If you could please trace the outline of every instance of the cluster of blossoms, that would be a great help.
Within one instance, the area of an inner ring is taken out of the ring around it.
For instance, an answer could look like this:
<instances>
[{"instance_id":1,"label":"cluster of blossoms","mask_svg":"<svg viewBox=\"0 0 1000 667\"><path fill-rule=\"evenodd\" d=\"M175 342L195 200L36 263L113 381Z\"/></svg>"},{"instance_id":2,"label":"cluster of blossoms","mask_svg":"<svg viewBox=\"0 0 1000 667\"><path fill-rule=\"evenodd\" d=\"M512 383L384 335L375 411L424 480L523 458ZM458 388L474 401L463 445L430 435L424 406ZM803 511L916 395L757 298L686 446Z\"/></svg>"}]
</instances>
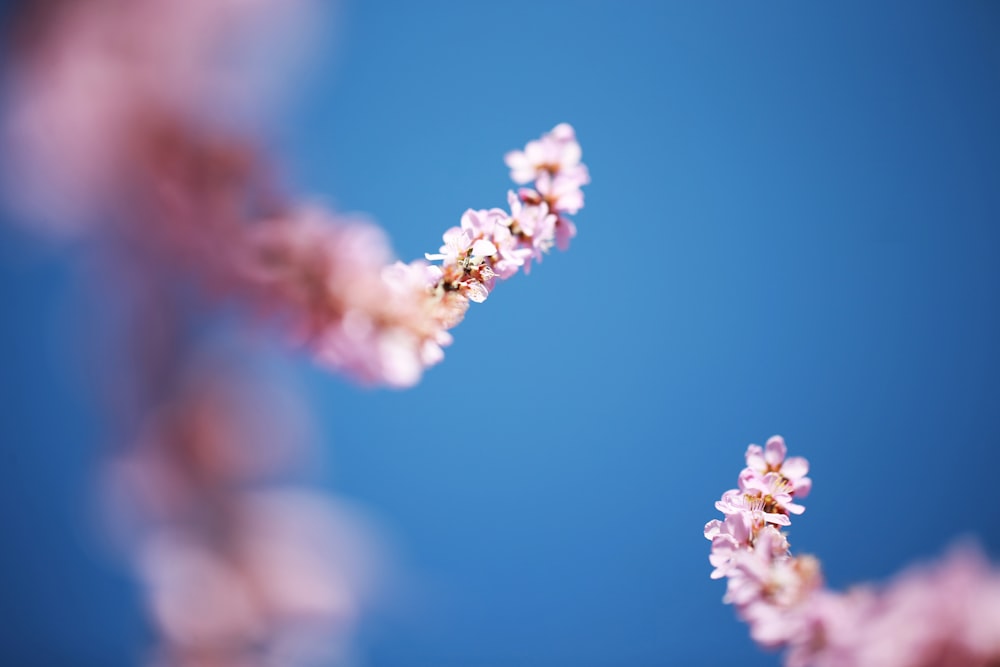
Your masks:
<instances>
[{"instance_id":1,"label":"cluster of blossoms","mask_svg":"<svg viewBox=\"0 0 1000 667\"><path fill-rule=\"evenodd\" d=\"M367 224L337 222L321 210L302 209L254 228L245 247L248 259L239 263L249 280L265 287L268 295L264 302L278 302L297 315L298 329L320 360L364 382L404 387L416 384L425 369L443 359L443 348L453 341L449 331L462 320L471 302L484 302L498 280L508 279L524 267L525 273L555 245L565 250L577 230L568 215L577 213L583 205L582 186L590 182L587 167L580 162L581 150L572 127L562 123L521 151L512 151L505 157L515 183L535 185L507 193L510 209L466 210L457 226L445 231L439 252L409 263L391 262L391 253L381 231Z\"/></svg>"},{"instance_id":2,"label":"cluster of blossoms","mask_svg":"<svg viewBox=\"0 0 1000 667\"><path fill-rule=\"evenodd\" d=\"M443 236L444 244L437 254L426 254L427 260L442 260L435 286L445 291L456 291L473 301L484 302L496 280L510 278L522 268L529 273L532 261L541 261L543 255L554 245L565 251L576 232L575 224L566 215L578 213L583 206L583 194L580 188L590 182L588 168L580 162L581 149L571 125L562 123L536 141L529 142L523 151L512 151L504 157L515 183L522 185L533 183L534 187L508 192L509 212L499 208L466 211L457 227L452 227Z\"/></svg>"},{"instance_id":3,"label":"cluster of blossoms","mask_svg":"<svg viewBox=\"0 0 1000 667\"><path fill-rule=\"evenodd\" d=\"M866 586L841 594L824 588L819 561L810 555L793 556L783 528L790 525L790 515L800 515L805 509L797 502L812 489L805 458L788 456L784 439L775 435L762 448L751 444L746 451L746 466L738 477L739 488L726 491L716 505L726 518L706 523L704 535L712 544L709 560L714 569L711 578L727 578L725 602L733 604L741 618L749 624L752 638L766 648L786 648L785 663L788 667L995 667L1000 664L1000 576L973 547L960 548L936 565L911 570L883 589Z\"/></svg>"},{"instance_id":4,"label":"cluster of blossoms","mask_svg":"<svg viewBox=\"0 0 1000 667\"><path fill-rule=\"evenodd\" d=\"M743 618L750 624L753 637L762 644L776 646L787 642L796 630L788 620L794 617L790 612L822 584L816 559L792 557L788 541L779 528L790 525L790 515L802 513L806 509L795 501L808 494L811 487L807 461L800 457L786 457L787 449L783 439L776 436L767 441L765 448L751 444L746 451L746 465L738 477L739 488L726 491L715 506L726 515L724 521L712 520L705 526L705 537L713 542L710 561L714 568L712 578L728 578L725 601L734 604Z\"/></svg>"}]
</instances>

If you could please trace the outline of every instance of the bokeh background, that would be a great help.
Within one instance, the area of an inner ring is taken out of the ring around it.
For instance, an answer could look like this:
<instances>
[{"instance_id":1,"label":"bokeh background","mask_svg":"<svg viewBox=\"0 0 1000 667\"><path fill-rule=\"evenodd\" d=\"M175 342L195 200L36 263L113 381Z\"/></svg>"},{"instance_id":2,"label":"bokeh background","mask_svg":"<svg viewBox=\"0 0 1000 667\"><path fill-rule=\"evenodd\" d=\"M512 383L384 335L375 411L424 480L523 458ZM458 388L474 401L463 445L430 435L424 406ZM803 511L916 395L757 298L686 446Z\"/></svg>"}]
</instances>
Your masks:
<instances>
[{"instance_id":1,"label":"bokeh background","mask_svg":"<svg viewBox=\"0 0 1000 667\"><path fill-rule=\"evenodd\" d=\"M330 42L271 139L297 192L379 220L404 259L432 250L465 209L503 206L509 182L501 156L563 120L575 125L593 178L571 250L502 285L458 327L445 361L409 392L363 390L291 353L279 372L305 386L328 452L322 483L376 516L393 547L391 591L361 627L359 665L452 667L778 664L778 657L758 651L722 599L724 584L710 581L703 528L721 491L734 486L745 446L778 432L813 465L814 491L790 535L794 549L819 555L832 587L882 578L970 537L1000 558L1000 504L995 491L1000 453L1000 5L990 2L800 3L528 2L353 2L340 5ZM133 665L150 637L133 584L108 555L95 519L94 472L110 436L93 396L102 362L84 333L103 308L79 288L84 255L6 223L0 237L0 665Z\"/></svg>"}]
</instances>

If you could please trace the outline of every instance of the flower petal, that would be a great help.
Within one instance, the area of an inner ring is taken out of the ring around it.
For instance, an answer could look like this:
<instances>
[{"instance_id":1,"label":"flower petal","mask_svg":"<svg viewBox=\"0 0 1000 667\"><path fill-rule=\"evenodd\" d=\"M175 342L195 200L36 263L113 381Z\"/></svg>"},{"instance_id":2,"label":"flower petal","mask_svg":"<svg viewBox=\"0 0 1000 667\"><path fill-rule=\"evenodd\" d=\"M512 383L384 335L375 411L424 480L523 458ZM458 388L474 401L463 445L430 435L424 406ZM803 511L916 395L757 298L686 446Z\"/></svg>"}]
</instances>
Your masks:
<instances>
[{"instance_id":1,"label":"flower petal","mask_svg":"<svg viewBox=\"0 0 1000 667\"><path fill-rule=\"evenodd\" d=\"M745 454L746 464L749 468L756 470L762 470L766 469L767 465L763 455L763 449L758 445L752 444L748 446Z\"/></svg>"},{"instance_id":2,"label":"flower petal","mask_svg":"<svg viewBox=\"0 0 1000 667\"><path fill-rule=\"evenodd\" d=\"M767 441L765 448L765 459L769 466L775 467L779 466L784 459L787 453L787 449L784 440L781 436L774 436Z\"/></svg>"},{"instance_id":3,"label":"flower petal","mask_svg":"<svg viewBox=\"0 0 1000 667\"><path fill-rule=\"evenodd\" d=\"M796 480L803 477L808 474L809 466L808 461L803 457L788 457L782 464L781 472L784 476L792 480Z\"/></svg>"},{"instance_id":4,"label":"flower petal","mask_svg":"<svg viewBox=\"0 0 1000 667\"><path fill-rule=\"evenodd\" d=\"M472 255L475 257L482 257L491 256L497 253L497 247L491 242L484 239L479 239L472 244Z\"/></svg>"}]
</instances>

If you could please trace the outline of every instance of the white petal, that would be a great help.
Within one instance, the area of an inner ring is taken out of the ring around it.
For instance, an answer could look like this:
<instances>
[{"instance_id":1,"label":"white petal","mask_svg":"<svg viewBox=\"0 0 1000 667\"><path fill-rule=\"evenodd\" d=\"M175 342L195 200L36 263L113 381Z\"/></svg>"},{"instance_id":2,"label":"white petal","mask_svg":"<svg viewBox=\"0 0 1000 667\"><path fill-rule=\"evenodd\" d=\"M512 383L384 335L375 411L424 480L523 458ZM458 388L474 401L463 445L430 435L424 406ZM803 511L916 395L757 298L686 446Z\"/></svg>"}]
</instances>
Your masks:
<instances>
[{"instance_id":1,"label":"white petal","mask_svg":"<svg viewBox=\"0 0 1000 667\"><path fill-rule=\"evenodd\" d=\"M464 295L472 301L479 303L483 302L487 299L489 292L483 284L477 281L470 281L472 282L463 283L464 290L463 291Z\"/></svg>"},{"instance_id":2,"label":"white petal","mask_svg":"<svg viewBox=\"0 0 1000 667\"><path fill-rule=\"evenodd\" d=\"M472 246L472 255L476 257L484 257L496 254L497 250L496 246L491 242L484 239L479 239Z\"/></svg>"}]
</instances>

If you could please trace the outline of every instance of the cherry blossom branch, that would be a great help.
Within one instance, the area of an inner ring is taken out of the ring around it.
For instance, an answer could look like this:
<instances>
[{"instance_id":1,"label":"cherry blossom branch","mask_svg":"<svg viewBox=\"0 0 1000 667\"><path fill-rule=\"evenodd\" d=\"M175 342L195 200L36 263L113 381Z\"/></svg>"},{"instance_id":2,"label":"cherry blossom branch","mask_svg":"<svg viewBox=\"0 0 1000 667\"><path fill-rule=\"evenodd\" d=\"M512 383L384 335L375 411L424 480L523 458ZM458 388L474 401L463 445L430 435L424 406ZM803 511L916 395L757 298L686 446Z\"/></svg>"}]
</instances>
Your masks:
<instances>
[{"instance_id":1,"label":"cherry blossom branch","mask_svg":"<svg viewBox=\"0 0 1000 667\"><path fill-rule=\"evenodd\" d=\"M784 439L775 435L762 448L751 444L745 453L746 466L739 475L737 488L726 491L716 505L726 518L706 523L704 534L712 543L709 560L713 568L712 579L727 578L725 599L749 625L752 638L763 647L787 649L784 663L789 667L995 667L1000 664L1000 575L972 546L956 549L938 564L908 571L881 590L866 585L844 594L824 589L819 560L809 555L794 556L783 529L791 524L791 516L803 514L805 508L798 503L812 488L807 460L800 457L788 457Z\"/></svg>"},{"instance_id":2,"label":"cherry blossom branch","mask_svg":"<svg viewBox=\"0 0 1000 667\"><path fill-rule=\"evenodd\" d=\"M563 123L521 150L506 154L514 182L533 185L508 194L509 209L466 210L457 226L445 231L439 252L409 263L387 263L391 254L381 232L368 225L339 223L319 209L302 209L250 229L244 248L248 254L239 264L244 282L264 288L264 300L293 316L300 336L323 362L364 382L401 387L415 385L426 368L440 361L453 336L448 332L462 320L471 302L484 302L499 280L510 278L523 268L526 274L554 246L566 249L577 228L568 216L583 208L582 186L589 183L589 172L580 161L581 150L572 127Z\"/></svg>"}]
</instances>

